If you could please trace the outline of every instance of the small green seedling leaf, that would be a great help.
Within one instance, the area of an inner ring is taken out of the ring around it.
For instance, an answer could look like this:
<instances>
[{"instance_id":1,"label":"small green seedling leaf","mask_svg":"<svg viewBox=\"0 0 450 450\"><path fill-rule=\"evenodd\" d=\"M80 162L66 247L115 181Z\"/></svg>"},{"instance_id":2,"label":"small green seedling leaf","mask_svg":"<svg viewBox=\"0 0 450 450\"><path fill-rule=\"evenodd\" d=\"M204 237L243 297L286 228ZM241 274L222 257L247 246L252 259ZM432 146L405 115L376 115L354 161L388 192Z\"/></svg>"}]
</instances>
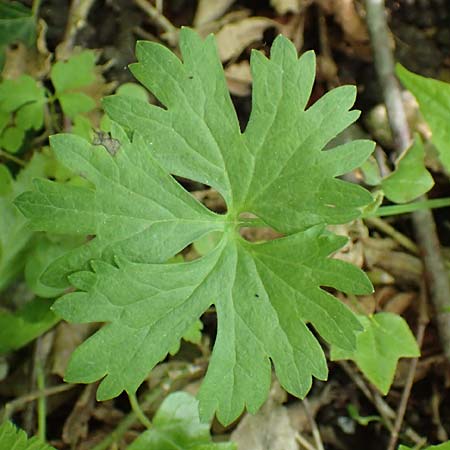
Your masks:
<instances>
[{"instance_id":1,"label":"small green seedling leaf","mask_svg":"<svg viewBox=\"0 0 450 450\"><path fill-rule=\"evenodd\" d=\"M68 91L85 87L91 84L95 81L95 64L96 60L95 53L89 50L86 50L78 54L72 56L66 61L59 61L52 66L50 77L57 94Z\"/></svg>"},{"instance_id":2,"label":"small green seedling leaf","mask_svg":"<svg viewBox=\"0 0 450 450\"><path fill-rule=\"evenodd\" d=\"M446 442L441 444L429 446L423 449L424 450L450 450L450 441L448 441ZM398 449L399 450L413 450L413 448L402 445L400 445Z\"/></svg>"},{"instance_id":3,"label":"small green seedling leaf","mask_svg":"<svg viewBox=\"0 0 450 450\"><path fill-rule=\"evenodd\" d=\"M171 394L165 399L154 417L152 424L152 428L139 436L128 448L128 450L147 450L151 449L166 450L180 449L187 450L236 450L235 444L231 443L214 443L211 438L209 429L211 425L200 422L198 411L198 401L191 395L185 392L176 392Z\"/></svg>"},{"instance_id":4,"label":"small green seedling leaf","mask_svg":"<svg viewBox=\"0 0 450 450\"><path fill-rule=\"evenodd\" d=\"M76 117L77 115L88 112L95 107L95 101L91 97L84 93L80 92L65 92L58 95L58 99L65 114L72 119Z\"/></svg>"},{"instance_id":5,"label":"small green seedling leaf","mask_svg":"<svg viewBox=\"0 0 450 450\"><path fill-rule=\"evenodd\" d=\"M439 152L441 161L446 170L450 173L450 84L437 80L420 76L409 71L397 63L396 72L402 83L416 98L419 104L420 111L431 128L432 134L432 140Z\"/></svg>"},{"instance_id":6,"label":"small green seedling leaf","mask_svg":"<svg viewBox=\"0 0 450 450\"><path fill-rule=\"evenodd\" d=\"M382 420L381 416L373 415L365 416L361 416L356 406L352 404L350 404L347 408L350 417L361 426L367 426L369 423L374 422L381 422Z\"/></svg>"},{"instance_id":7,"label":"small green seedling leaf","mask_svg":"<svg viewBox=\"0 0 450 450\"><path fill-rule=\"evenodd\" d=\"M79 114L74 117L72 129L72 133L85 139L91 143L94 135L94 131L91 124L90 120L86 117L80 114Z\"/></svg>"},{"instance_id":8,"label":"small green seedling leaf","mask_svg":"<svg viewBox=\"0 0 450 450\"><path fill-rule=\"evenodd\" d=\"M388 199L396 203L406 203L416 199L430 190L434 186L434 181L431 175L426 168L424 162L425 153L420 135L416 135L414 142L410 148L403 154L397 162L396 170L391 174L382 180L381 185L385 195Z\"/></svg>"},{"instance_id":9,"label":"small green seedling leaf","mask_svg":"<svg viewBox=\"0 0 450 450\"><path fill-rule=\"evenodd\" d=\"M0 137L0 147L4 148L7 151L11 153L15 153L21 148L25 135L24 131L17 127L13 126L6 128Z\"/></svg>"},{"instance_id":10,"label":"small green seedling leaf","mask_svg":"<svg viewBox=\"0 0 450 450\"><path fill-rule=\"evenodd\" d=\"M25 135L25 131L33 129L37 130L42 127L44 119L44 105L46 101L45 91L43 87L38 85L34 79L27 75L23 75L15 80L5 80L0 83L0 147L12 153L16 152L21 148Z\"/></svg>"},{"instance_id":11,"label":"small green seedling leaf","mask_svg":"<svg viewBox=\"0 0 450 450\"><path fill-rule=\"evenodd\" d=\"M359 319L365 330L357 335L356 349L351 351L343 350L335 346L331 346L331 360L337 360L350 359L354 361L367 378L386 396L393 381L398 360L402 357L417 357L421 355L415 339L407 324L401 316L391 313L378 313L372 316L359 316Z\"/></svg>"},{"instance_id":12,"label":"small green seedling leaf","mask_svg":"<svg viewBox=\"0 0 450 450\"><path fill-rule=\"evenodd\" d=\"M0 425L0 448L7 450L56 450L55 448L41 441L36 436L29 439L24 431L18 428L10 422L6 421Z\"/></svg>"},{"instance_id":13,"label":"small green seedling leaf","mask_svg":"<svg viewBox=\"0 0 450 450\"><path fill-rule=\"evenodd\" d=\"M43 104L45 100L45 90L30 76L26 75L22 75L18 78L13 80L3 80L0 84L0 110L11 113L16 111L21 107L27 104L31 104L35 102Z\"/></svg>"},{"instance_id":14,"label":"small green seedling leaf","mask_svg":"<svg viewBox=\"0 0 450 450\"><path fill-rule=\"evenodd\" d=\"M274 41L270 59L257 52L252 53L253 87L253 110L245 133L241 133L213 36L203 40L192 30L182 29L180 39L183 62L168 49L156 43L139 43L133 72L167 109L122 94L106 99L105 106L113 121L108 143L101 139L96 146L74 135L53 136L51 143L58 160L72 172L85 177L90 186L69 186L42 180L35 181L35 190L21 195L15 202L37 230L91 237L85 244L58 258L43 275L43 282L58 288L68 287L68 281L79 290L57 300L53 310L70 322L108 322L105 326L74 351L65 379L88 383L102 379L96 397L108 400L124 391L134 393L156 363L162 360L213 303L218 314L218 330L209 367L198 396L202 420L208 420L216 413L221 423L230 424L246 408L255 413L268 396L272 363L283 388L296 396L305 397L314 378L327 378L326 356L308 324L330 343L352 352L361 326L351 311L321 287L359 294L372 292L370 281L357 267L329 257L346 243L346 239L325 231L326 225L344 223L361 215L361 208L373 199L365 189L336 177L360 166L373 150L373 142L356 141L323 151L328 142L360 116L351 109L355 99L355 88L344 87L333 90L306 110L315 75L315 55L309 51L299 59L294 45L281 35ZM227 214L213 213L186 191L171 174L187 177L216 188L227 203ZM266 243L250 243L241 237L238 230L249 223L240 216L247 212L286 236ZM221 233L218 241L203 257L190 262L166 263L182 249L213 231Z\"/></svg>"},{"instance_id":15,"label":"small green seedling leaf","mask_svg":"<svg viewBox=\"0 0 450 450\"><path fill-rule=\"evenodd\" d=\"M95 101L90 96L83 92L78 92L82 89L92 84L96 80L95 69L95 63L96 59L94 51L85 50L79 54L71 56L66 62L60 61L52 66L50 77L55 89L55 93L60 103L64 113L73 120L78 114L88 112L95 107Z\"/></svg>"},{"instance_id":16,"label":"small green seedling leaf","mask_svg":"<svg viewBox=\"0 0 450 450\"><path fill-rule=\"evenodd\" d=\"M50 309L54 301L37 298L27 303L22 309L13 313L5 312L0 309L0 354L21 348L45 332L60 320Z\"/></svg>"},{"instance_id":17,"label":"small green seedling leaf","mask_svg":"<svg viewBox=\"0 0 450 450\"><path fill-rule=\"evenodd\" d=\"M29 246L33 233L28 227L27 222L17 208L13 203L14 197L31 188L31 179L38 176L44 176L45 159L40 153L36 153L32 159L22 171L18 174L16 179L13 179L8 169L5 165L0 165L0 290L6 287L23 268L25 263L24 253Z\"/></svg>"},{"instance_id":18,"label":"small green seedling leaf","mask_svg":"<svg viewBox=\"0 0 450 450\"><path fill-rule=\"evenodd\" d=\"M382 179L377 162L373 156L371 156L361 165L360 170L362 171L365 183L370 186L376 186L380 184Z\"/></svg>"}]
</instances>

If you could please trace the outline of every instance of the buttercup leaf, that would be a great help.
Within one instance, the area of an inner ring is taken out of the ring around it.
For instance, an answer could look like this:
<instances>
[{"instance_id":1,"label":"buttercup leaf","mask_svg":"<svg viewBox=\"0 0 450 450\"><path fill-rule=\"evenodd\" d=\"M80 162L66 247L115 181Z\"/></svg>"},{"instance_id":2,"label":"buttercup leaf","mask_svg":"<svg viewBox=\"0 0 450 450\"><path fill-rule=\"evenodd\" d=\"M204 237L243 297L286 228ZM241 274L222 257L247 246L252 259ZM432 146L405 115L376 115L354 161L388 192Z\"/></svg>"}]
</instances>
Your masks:
<instances>
[{"instance_id":1,"label":"buttercup leaf","mask_svg":"<svg viewBox=\"0 0 450 450\"><path fill-rule=\"evenodd\" d=\"M132 66L133 74L165 105L165 109L129 96L114 96L105 100L106 111L119 125L112 123L113 152L108 143L94 146L78 137L67 135L53 136L52 145L57 158L73 172L86 178L91 186L78 187L37 180L34 191L21 195L16 202L36 230L92 236L86 243L57 259L44 274L44 281L56 287L67 287L68 281L79 290L66 295L55 303L54 310L68 321L108 323L75 351L67 372L67 380L87 383L102 379L96 396L108 400L125 390L133 394L155 364L161 361L212 304L217 310L218 330L209 367L198 396L201 420L209 420L215 412L222 423L229 424L246 408L254 413L267 398L271 374L271 360L282 386L297 397L307 395L313 376L324 380L328 374L324 354L308 323L328 342L350 351L355 348L355 333L362 328L354 314L321 287L329 287L356 294L372 292L371 284L360 269L329 257L347 241L326 231L326 224L343 223L359 216L361 207L372 201L369 193L360 187L335 178L360 165L374 149L370 141L357 141L324 151L326 143L356 119L359 113L349 110L354 102L354 88L345 87L336 89L305 110L315 76L314 54L307 53L298 59L294 45L281 35L274 42L270 60L255 51L251 59L254 81L253 111L244 134L240 130L212 35L203 41L190 29L182 29L180 39L182 61L162 45L151 43L137 44L138 63ZM196 201L171 175L187 177L216 188L227 202L227 213L220 216ZM168 259L190 244L213 231L222 235L215 247L200 258L191 262L167 263ZM256 244L243 240L238 230L257 221L286 235L278 240ZM241 213L252 213L257 219L242 219Z\"/></svg>"},{"instance_id":2,"label":"buttercup leaf","mask_svg":"<svg viewBox=\"0 0 450 450\"><path fill-rule=\"evenodd\" d=\"M393 382L398 360L402 357L417 357L421 355L415 339L404 319L399 315L391 313L379 313L370 317L364 316L358 316L365 330L358 334L356 348L350 351L341 349L336 346L331 347L331 360L350 359L354 361L369 380L386 396Z\"/></svg>"},{"instance_id":3,"label":"buttercup leaf","mask_svg":"<svg viewBox=\"0 0 450 450\"><path fill-rule=\"evenodd\" d=\"M390 200L396 203L405 203L414 200L429 191L434 186L434 181L431 175L425 166L424 159L425 153L421 138L417 135L414 142L398 160L396 166L396 170L382 180L381 186L386 197Z\"/></svg>"},{"instance_id":4,"label":"buttercup leaf","mask_svg":"<svg viewBox=\"0 0 450 450\"><path fill-rule=\"evenodd\" d=\"M185 450L236 450L236 445L230 442L226 443L214 443L210 437L209 424L201 423L199 418L197 400L191 395L185 392L175 392L167 397L163 402L154 417L152 423L152 428L141 434L128 448L128 450L147 450L153 448L160 450L171 450L175 448L179 448Z\"/></svg>"},{"instance_id":5,"label":"buttercup leaf","mask_svg":"<svg viewBox=\"0 0 450 450\"><path fill-rule=\"evenodd\" d=\"M449 126L450 120L450 84L445 82L421 76L409 71L397 63L396 72L402 83L416 98L419 104L420 111L432 130L432 140L439 152L441 162L448 172L450 172L450 130Z\"/></svg>"},{"instance_id":6,"label":"buttercup leaf","mask_svg":"<svg viewBox=\"0 0 450 450\"><path fill-rule=\"evenodd\" d=\"M15 427L11 422L7 421L0 425L0 448L4 449L21 450L55 450L55 448L39 440L36 436L29 439L24 431Z\"/></svg>"}]
</instances>

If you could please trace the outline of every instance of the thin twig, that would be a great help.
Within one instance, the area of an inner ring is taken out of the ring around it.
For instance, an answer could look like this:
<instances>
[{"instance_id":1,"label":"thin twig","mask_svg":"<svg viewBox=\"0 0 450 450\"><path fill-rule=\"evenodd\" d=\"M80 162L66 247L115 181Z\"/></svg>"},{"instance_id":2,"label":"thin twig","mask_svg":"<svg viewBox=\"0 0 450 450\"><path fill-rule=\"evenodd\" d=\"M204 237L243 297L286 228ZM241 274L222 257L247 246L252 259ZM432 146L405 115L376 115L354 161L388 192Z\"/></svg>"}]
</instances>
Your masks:
<instances>
[{"instance_id":1,"label":"thin twig","mask_svg":"<svg viewBox=\"0 0 450 450\"><path fill-rule=\"evenodd\" d=\"M39 11L41 4L41 0L33 0L32 5L32 13L36 21L37 21L39 13Z\"/></svg>"},{"instance_id":2,"label":"thin twig","mask_svg":"<svg viewBox=\"0 0 450 450\"><path fill-rule=\"evenodd\" d=\"M302 446L307 450L318 450L308 441L298 432L295 434L295 438L300 444Z\"/></svg>"},{"instance_id":3,"label":"thin twig","mask_svg":"<svg viewBox=\"0 0 450 450\"><path fill-rule=\"evenodd\" d=\"M0 157L2 157L11 161L21 166L25 166L26 164L26 162L18 158L4 150L0 149Z\"/></svg>"},{"instance_id":4,"label":"thin twig","mask_svg":"<svg viewBox=\"0 0 450 450\"><path fill-rule=\"evenodd\" d=\"M397 156L403 153L410 145L411 141L409 127L404 109L399 85L395 77L394 60L390 44L385 14L384 0L366 0L367 23L370 32L376 68L381 85L396 149ZM450 361L450 282L443 258L434 220L431 211L426 209L416 211L412 215L412 219L416 236L422 255L425 271L425 278L430 297L436 311L436 319L442 347L448 361Z\"/></svg>"},{"instance_id":5,"label":"thin twig","mask_svg":"<svg viewBox=\"0 0 450 450\"><path fill-rule=\"evenodd\" d=\"M374 227L378 229L387 235L393 238L396 242L409 251L417 256L419 254L419 250L416 244L406 236L398 231L388 223L378 217L369 217L365 219L365 222Z\"/></svg>"},{"instance_id":6,"label":"thin twig","mask_svg":"<svg viewBox=\"0 0 450 450\"><path fill-rule=\"evenodd\" d=\"M180 372L178 376L174 377L170 377L169 374L154 388L143 395L139 402L141 410L144 411L148 410L156 404L163 398L175 389L178 388L180 383L187 382L200 376L204 371L204 367L200 366L188 365L185 369ZM133 410L123 418L113 432L108 434L104 439L92 448L92 450L105 450L111 448L112 445L120 440L131 427L136 423L138 419L134 410Z\"/></svg>"},{"instance_id":7,"label":"thin twig","mask_svg":"<svg viewBox=\"0 0 450 450\"><path fill-rule=\"evenodd\" d=\"M44 395L45 385L45 373L44 368L42 362L38 359L36 369L36 377L37 387L40 393L37 402L37 409L38 431L38 436L42 442L46 442L46 413L47 409L46 400L46 396Z\"/></svg>"},{"instance_id":8,"label":"thin twig","mask_svg":"<svg viewBox=\"0 0 450 450\"><path fill-rule=\"evenodd\" d=\"M306 397L303 401L303 404L306 414L311 426L312 434L314 438L317 450L324 450L324 448L319 429L316 422L311 410L311 408L308 400Z\"/></svg>"},{"instance_id":9,"label":"thin twig","mask_svg":"<svg viewBox=\"0 0 450 450\"><path fill-rule=\"evenodd\" d=\"M401 398L397 411L396 419L392 430L389 444L387 450L395 450L400 432L403 422L408 402L413 384L419 358L413 358L410 362L409 368ZM416 339L419 349L422 347L425 330L429 321L426 309L426 288L424 283L422 283L421 290L419 310L419 320L416 335Z\"/></svg>"},{"instance_id":10,"label":"thin twig","mask_svg":"<svg viewBox=\"0 0 450 450\"><path fill-rule=\"evenodd\" d=\"M392 421L396 416L395 412L383 399L378 393L371 391L361 376L356 371L355 372L347 361L336 361L371 403L373 404L382 418L385 426L391 432L394 426ZM410 440L416 444L421 445L425 444L427 442L426 438L419 435L415 430L408 426L405 430L405 434Z\"/></svg>"},{"instance_id":11,"label":"thin twig","mask_svg":"<svg viewBox=\"0 0 450 450\"><path fill-rule=\"evenodd\" d=\"M178 29L155 7L145 0L134 0L134 3L146 13L154 23L166 33L165 39L170 44L174 46L177 42L177 33Z\"/></svg>"},{"instance_id":12,"label":"thin twig","mask_svg":"<svg viewBox=\"0 0 450 450\"><path fill-rule=\"evenodd\" d=\"M85 26L89 12L96 0L72 0L71 6L70 6L68 19L63 40L58 46L56 50L57 59L62 60L67 59L73 48L78 31Z\"/></svg>"},{"instance_id":13,"label":"thin twig","mask_svg":"<svg viewBox=\"0 0 450 450\"><path fill-rule=\"evenodd\" d=\"M42 395L46 397L67 391L72 389L78 385L65 383L63 384L47 388L43 390L37 390L26 394L11 401L4 406L3 414L0 414L3 420L7 420L17 411L21 409L28 403L36 400Z\"/></svg>"},{"instance_id":14,"label":"thin twig","mask_svg":"<svg viewBox=\"0 0 450 450\"><path fill-rule=\"evenodd\" d=\"M406 115L404 110L398 82L395 75L394 68L394 59L391 47L386 19L386 12L384 0L366 0L367 23L374 55L375 65L380 84L382 88L389 122L393 132L394 144L399 153L404 151L409 147L411 139L409 129L405 124L407 123Z\"/></svg>"}]
</instances>

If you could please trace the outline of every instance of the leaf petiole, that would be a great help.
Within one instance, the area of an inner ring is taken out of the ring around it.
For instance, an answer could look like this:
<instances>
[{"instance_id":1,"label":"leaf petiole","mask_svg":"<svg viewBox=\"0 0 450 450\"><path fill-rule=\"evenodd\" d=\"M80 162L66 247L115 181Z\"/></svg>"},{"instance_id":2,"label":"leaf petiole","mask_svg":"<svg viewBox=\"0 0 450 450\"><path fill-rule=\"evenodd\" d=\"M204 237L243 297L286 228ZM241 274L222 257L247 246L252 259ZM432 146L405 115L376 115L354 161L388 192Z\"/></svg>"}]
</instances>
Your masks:
<instances>
[{"instance_id":1,"label":"leaf petiole","mask_svg":"<svg viewBox=\"0 0 450 450\"><path fill-rule=\"evenodd\" d=\"M141 408L137 399L136 395L128 393L129 400L133 411L138 419L147 429L151 429L152 428L152 424L150 420L149 420Z\"/></svg>"},{"instance_id":2,"label":"leaf petiole","mask_svg":"<svg viewBox=\"0 0 450 450\"><path fill-rule=\"evenodd\" d=\"M384 206L380 207L374 211L368 212L362 215L362 218L372 217L377 216L375 217L389 216L393 215L410 213L418 210L429 209L434 209L446 207L450 207L450 198L443 198L439 199L434 199L414 202L406 204L398 205L394 205Z\"/></svg>"}]
</instances>

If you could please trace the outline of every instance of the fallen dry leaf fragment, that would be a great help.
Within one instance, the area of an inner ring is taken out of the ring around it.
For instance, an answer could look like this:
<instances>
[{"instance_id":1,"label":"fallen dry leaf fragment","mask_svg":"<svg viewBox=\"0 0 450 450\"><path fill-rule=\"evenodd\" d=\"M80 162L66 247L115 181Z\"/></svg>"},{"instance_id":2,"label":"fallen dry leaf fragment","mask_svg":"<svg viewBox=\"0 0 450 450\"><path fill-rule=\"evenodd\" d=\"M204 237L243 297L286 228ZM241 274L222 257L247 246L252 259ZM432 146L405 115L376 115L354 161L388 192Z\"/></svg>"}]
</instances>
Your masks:
<instances>
[{"instance_id":1,"label":"fallen dry leaf fragment","mask_svg":"<svg viewBox=\"0 0 450 450\"><path fill-rule=\"evenodd\" d=\"M216 39L221 61L227 61L238 56L252 43L262 40L264 31L271 27L277 27L277 23L270 19L262 17L250 17L237 22L231 23L224 26L220 30L216 35Z\"/></svg>"},{"instance_id":2,"label":"fallen dry leaf fragment","mask_svg":"<svg viewBox=\"0 0 450 450\"><path fill-rule=\"evenodd\" d=\"M235 1L236 0L217 0L213 1L209 0L199 0L194 20L194 27L199 27L219 18L220 18Z\"/></svg>"},{"instance_id":3,"label":"fallen dry leaf fragment","mask_svg":"<svg viewBox=\"0 0 450 450\"><path fill-rule=\"evenodd\" d=\"M271 0L271 5L273 6L277 13L283 15L287 13L298 13L300 12L303 1L304 0Z\"/></svg>"},{"instance_id":4,"label":"fallen dry leaf fragment","mask_svg":"<svg viewBox=\"0 0 450 450\"><path fill-rule=\"evenodd\" d=\"M252 79L249 61L245 60L240 62L232 64L225 69L225 74L228 87L232 95L234 95L242 97L250 95L251 91L251 87Z\"/></svg>"},{"instance_id":5,"label":"fallen dry leaf fragment","mask_svg":"<svg viewBox=\"0 0 450 450\"><path fill-rule=\"evenodd\" d=\"M367 29L356 8L354 0L317 0L317 1L325 12L334 16L336 21L340 24L346 36L350 41L361 42L367 42L369 38Z\"/></svg>"},{"instance_id":6,"label":"fallen dry leaf fragment","mask_svg":"<svg viewBox=\"0 0 450 450\"><path fill-rule=\"evenodd\" d=\"M285 393L276 381L272 387L268 400L259 412L255 415L246 414L237 427L231 435L231 441L236 443L239 449L252 450L298 450L298 445L295 438L296 430L292 427L286 407L281 405L282 399Z\"/></svg>"},{"instance_id":7,"label":"fallen dry leaf fragment","mask_svg":"<svg viewBox=\"0 0 450 450\"><path fill-rule=\"evenodd\" d=\"M91 324L71 324L64 322L62 322L57 325L55 333L55 338L53 350L53 362L51 370L51 373L58 375L63 378L70 357L75 348L91 334L95 328L95 325Z\"/></svg>"},{"instance_id":8,"label":"fallen dry leaf fragment","mask_svg":"<svg viewBox=\"0 0 450 450\"><path fill-rule=\"evenodd\" d=\"M77 401L70 414L64 423L62 436L63 442L70 445L73 449L81 441L87 438L88 434L88 423L92 415L95 403L95 393L97 384L91 384L86 386Z\"/></svg>"}]
</instances>

